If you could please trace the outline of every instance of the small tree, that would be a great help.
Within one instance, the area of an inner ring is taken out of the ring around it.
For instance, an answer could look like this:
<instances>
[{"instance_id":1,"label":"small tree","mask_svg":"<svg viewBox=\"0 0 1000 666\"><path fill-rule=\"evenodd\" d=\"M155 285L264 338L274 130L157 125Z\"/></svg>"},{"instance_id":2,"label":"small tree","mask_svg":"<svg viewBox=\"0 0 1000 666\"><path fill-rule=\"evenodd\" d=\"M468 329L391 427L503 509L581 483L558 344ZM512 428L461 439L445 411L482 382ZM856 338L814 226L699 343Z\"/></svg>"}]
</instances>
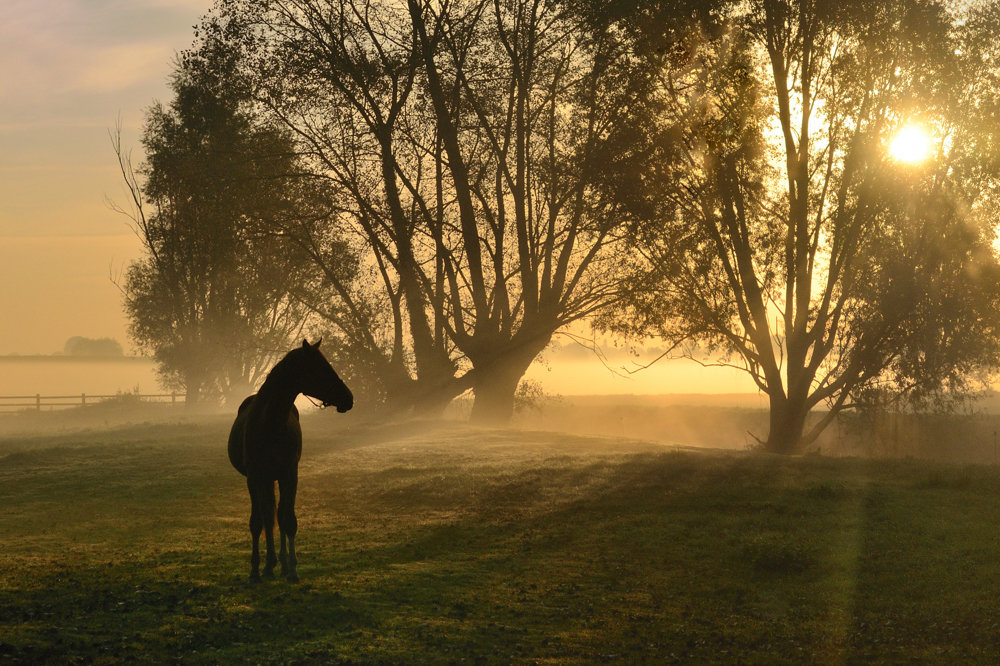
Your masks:
<instances>
[{"instance_id":1,"label":"small tree","mask_svg":"<svg viewBox=\"0 0 1000 666\"><path fill-rule=\"evenodd\" d=\"M304 324L306 312L289 294L303 281L303 255L274 232L277 221L293 217L298 206L295 163L287 134L255 117L237 70L234 53L215 41L205 41L199 49L182 55L171 83L175 98L167 108L156 102L148 111L143 139L147 162L136 173L122 148L119 134L113 142L134 207L128 212L146 255L128 267L121 285L133 340L154 355L165 384L186 391L190 404L220 394L232 402L245 397Z\"/></svg>"},{"instance_id":2,"label":"small tree","mask_svg":"<svg viewBox=\"0 0 1000 666\"><path fill-rule=\"evenodd\" d=\"M123 356L124 352L122 346L117 340L110 338L101 338L95 339L78 336L73 336L67 340L64 346L64 354L71 356L102 356L106 357Z\"/></svg>"}]
</instances>

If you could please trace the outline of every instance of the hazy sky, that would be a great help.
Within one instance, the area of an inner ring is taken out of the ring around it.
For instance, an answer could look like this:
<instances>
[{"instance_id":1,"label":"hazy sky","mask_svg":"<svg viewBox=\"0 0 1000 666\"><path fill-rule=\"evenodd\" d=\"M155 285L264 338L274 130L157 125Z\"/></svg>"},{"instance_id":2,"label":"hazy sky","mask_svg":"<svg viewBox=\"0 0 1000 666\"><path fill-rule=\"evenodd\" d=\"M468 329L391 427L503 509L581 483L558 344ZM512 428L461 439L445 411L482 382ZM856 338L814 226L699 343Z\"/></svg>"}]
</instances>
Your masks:
<instances>
[{"instance_id":1,"label":"hazy sky","mask_svg":"<svg viewBox=\"0 0 1000 666\"><path fill-rule=\"evenodd\" d=\"M120 114L125 127L125 143L136 147L144 109L155 99L168 99L166 81L176 52L190 46L198 18L211 7L212 0L4 0L0 34L0 213L0 354L50 353L62 349L65 340L75 335L116 338L128 347L120 296L110 277L139 254L138 243L122 216L108 209L105 197L126 202L108 135Z\"/></svg>"}]
</instances>

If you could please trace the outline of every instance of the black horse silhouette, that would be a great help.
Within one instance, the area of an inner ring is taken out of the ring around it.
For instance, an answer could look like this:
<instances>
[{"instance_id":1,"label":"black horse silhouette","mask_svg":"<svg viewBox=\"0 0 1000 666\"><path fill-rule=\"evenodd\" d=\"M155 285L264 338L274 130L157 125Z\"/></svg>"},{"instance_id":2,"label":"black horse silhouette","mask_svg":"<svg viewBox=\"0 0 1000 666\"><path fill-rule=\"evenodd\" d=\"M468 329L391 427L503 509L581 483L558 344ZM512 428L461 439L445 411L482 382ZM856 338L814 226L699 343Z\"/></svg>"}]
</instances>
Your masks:
<instances>
[{"instance_id":1,"label":"black horse silhouette","mask_svg":"<svg viewBox=\"0 0 1000 666\"><path fill-rule=\"evenodd\" d=\"M263 528L266 538L266 558L263 575L271 579L276 563L273 533L276 515L281 538L280 559L282 574L291 582L297 582L295 543L297 524L294 508L297 486L298 463L301 456L302 438L298 411L293 402L300 392L321 401L324 406L336 406L338 412L346 412L353 407L353 395L319 350L320 342L313 345L304 340L302 346L290 352L272 368L258 392L246 398L240 406L228 439L228 455L233 466L246 477L251 500L250 530L252 538L250 582L260 582L259 536ZM279 487L280 503L275 507L275 481Z\"/></svg>"}]
</instances>

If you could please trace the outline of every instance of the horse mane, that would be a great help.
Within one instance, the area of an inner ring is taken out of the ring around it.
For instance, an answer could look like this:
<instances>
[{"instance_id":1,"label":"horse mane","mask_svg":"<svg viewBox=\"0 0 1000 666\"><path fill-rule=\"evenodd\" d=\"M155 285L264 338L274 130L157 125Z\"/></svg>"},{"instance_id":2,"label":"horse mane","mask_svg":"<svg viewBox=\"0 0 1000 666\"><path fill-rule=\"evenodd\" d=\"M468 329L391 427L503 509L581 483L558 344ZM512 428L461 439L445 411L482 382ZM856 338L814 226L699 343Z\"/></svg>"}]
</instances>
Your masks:
<instances>
[{"instance_id":1,"label":"horse mane","mask_svg":"<svg viewBox=\"0 0 1000 666\"><path fill-rule=\"evenodd\" d=\"M283 381L289 374L289 372L292 368L292 363L295 359L294 357L300 353L301 349L295 349L287 353L274 365L265 378L262 387L272 381L275 383Z\"/></svg>"}]
</instances>

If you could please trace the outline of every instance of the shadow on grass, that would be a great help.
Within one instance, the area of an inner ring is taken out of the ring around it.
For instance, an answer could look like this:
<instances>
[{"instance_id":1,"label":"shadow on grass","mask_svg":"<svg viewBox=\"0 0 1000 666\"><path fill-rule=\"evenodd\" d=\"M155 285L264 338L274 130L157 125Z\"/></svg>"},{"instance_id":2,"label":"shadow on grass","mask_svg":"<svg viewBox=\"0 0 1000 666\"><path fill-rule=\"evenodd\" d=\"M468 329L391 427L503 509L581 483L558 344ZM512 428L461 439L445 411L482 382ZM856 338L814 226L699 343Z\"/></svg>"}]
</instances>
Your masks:
<instances>
[{"instance_id":1,"label":"shadow on grass","mask_svg":"<svg viewBox=\"0 0 1000 666\"><path fill-rule=\"evenodd\" d=\"M332 590L322 590L310 585L294 585L272 582L253 586L237 578L217 583L193 582L182 573L167 580L155 574L156 562L137 562L121 567L110 566L98 571L73 569L38 580L31 590L5 590L0 594L1 624L18 627L0 642L0 658L19 663L90 663L108 661L127 663L193 659L210 662L251 661L278 655L293 645L298 657L319 656L336 662L338 655L326 639L332 634L348 635L360 627L372 625L371 617L358 602Z\"/></svg>"}]
</instances>

